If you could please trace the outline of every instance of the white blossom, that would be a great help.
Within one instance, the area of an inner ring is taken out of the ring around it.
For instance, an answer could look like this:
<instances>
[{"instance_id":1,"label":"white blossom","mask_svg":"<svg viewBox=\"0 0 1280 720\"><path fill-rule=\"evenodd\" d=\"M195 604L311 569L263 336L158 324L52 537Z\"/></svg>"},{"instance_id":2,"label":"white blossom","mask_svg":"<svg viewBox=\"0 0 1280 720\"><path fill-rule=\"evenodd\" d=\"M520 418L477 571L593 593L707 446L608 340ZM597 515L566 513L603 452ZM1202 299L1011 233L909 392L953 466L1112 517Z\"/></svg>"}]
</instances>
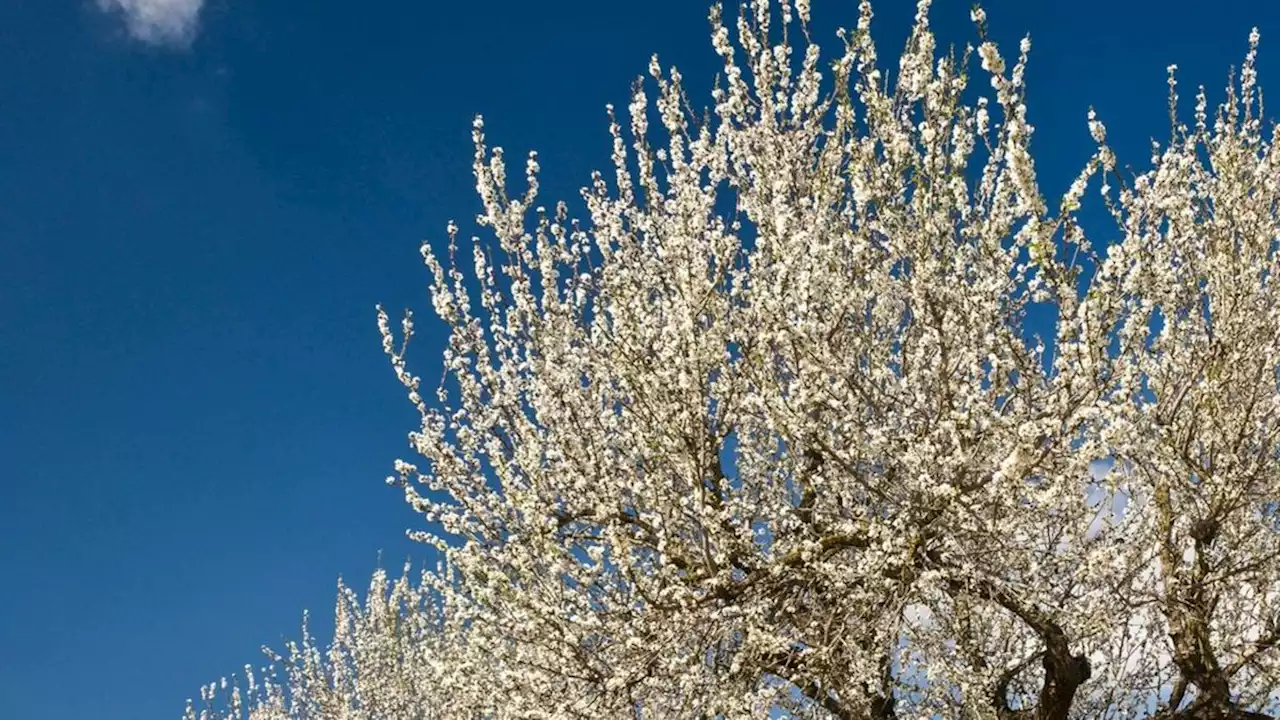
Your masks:
<instances>
[{"instance_id":1,"label":"white blossom","mask_svg":"<svg viewBox=\"0 0 1280 720\"><path fill-rule=\"evenodd\" d=\"M365 604L341 590L337 637L326 655L308 637L276 665L284 680L253 679L231 718L735 718L739 717L894 718L1265 718L1280 712L1280 288L1280 170L1261 124L1254 35L1240 76L1210 126L1201 92L1194 129L1177 124L1149 170L1110 189L1116 158L1092 109L1085 127L1098 147L1058 203L1041 196L1023 79L1031 43L1008 68L977 10L980 62L995 96L970 101L967 64L938 56L923 1L892 84L878 70L868 1L831 63L806 35L777 29L768 0L752 0L731 30L715 7L711 45L725 66L709 122L688 115L681 75L654 62L623 123L609 107L613 172L593 174L581 220L537 206L539 162L529 155L523 194L508 191L503 158L474 123L474 173L481 210L470 272L457 262L457 226L449 226L448 264L425 244L434 309L449 331L443 380L432 396L407 369L404 346L416 325L405 321L399 340L379 309L383 348L422 421L409 440L420 461L397 463L394 479L429 525L413 535L439 548L445 562L415 585L377 575ZM1110 246L1092 244L1077 216L1095 174L1116 227ZM808 24L809 2L794 1L795 15Z\"/></svg>"}]
</instances>

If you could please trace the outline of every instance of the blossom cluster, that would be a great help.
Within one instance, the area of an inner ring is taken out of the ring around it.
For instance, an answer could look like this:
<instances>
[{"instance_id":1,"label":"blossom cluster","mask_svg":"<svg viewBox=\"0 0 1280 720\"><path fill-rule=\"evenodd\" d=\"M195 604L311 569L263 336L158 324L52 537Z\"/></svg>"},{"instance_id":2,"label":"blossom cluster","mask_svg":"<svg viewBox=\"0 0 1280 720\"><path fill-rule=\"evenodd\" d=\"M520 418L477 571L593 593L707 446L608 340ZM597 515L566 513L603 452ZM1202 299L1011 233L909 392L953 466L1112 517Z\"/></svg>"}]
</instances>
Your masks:
<instances>
[{"instance_id":1,"label":"blossom cluster","mask_svg":"<svg viewBox=\"0 0 1280 720\"><path fill-rule=\"evenodd\" d=\"M385 352L423 422L409 438L418 460L398 462L393 482L428 523L412 535L436 547L444 564L417 584L377 577L364 607L345 589L338 604L338 635L326 657L310 640L280 659L285 678L231 696L233 718L881 718L1266 718L1280 712L1280 165L1262 122L1254 33L1241 73L1212 117L1201 89L1190 126L1177 123L1176 75L1169 69L1173 134L1144 174L1123 177L1097 114L1086 118L1096 149L1058 202L1043 197L1033 157L1025 78L1030 41L1008 60L986 36L986 13L973 11L981 42L959 54L939 54L924 0L895 70L879 64L867 0L829 60L810 38L809 0L749 0L735 21L712 9L712 47L724 64L708 118L694 116L679 72L654 60L622 118L609 107L613 167L582 190L585 218L539 204L537 155L525 160L523 192L509 191L507 158L474 122L474 171L484 237L462 242L451 223L446 257L424 244L435 314L449 329L443 381L429 393L405 361L415 323L378 314ZM1091 240L1078 215L1092 185L1116 226L1107 243ZM974 54L985 82L970 84Z\"/></svg>"}]
</instances>

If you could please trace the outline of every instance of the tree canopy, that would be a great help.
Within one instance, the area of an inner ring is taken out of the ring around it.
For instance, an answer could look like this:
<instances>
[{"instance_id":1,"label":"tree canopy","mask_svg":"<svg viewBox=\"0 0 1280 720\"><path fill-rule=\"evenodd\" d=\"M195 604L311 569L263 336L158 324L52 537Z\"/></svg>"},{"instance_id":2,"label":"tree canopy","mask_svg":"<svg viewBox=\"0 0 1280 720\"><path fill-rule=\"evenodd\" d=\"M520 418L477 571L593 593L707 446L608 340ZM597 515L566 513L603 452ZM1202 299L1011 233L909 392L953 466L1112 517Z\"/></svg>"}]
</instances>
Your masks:
<instances>
[{"instance_id":1,"label":"tree canopy","mask_svg":"<svg viewBox=\"0 0 1280 720\"><path fill-rule=\"evenodd\" d=\"M208 688L188 718L724 718L1261 719L1280 713L1280 245L1280 172L1256 81L1256 31L1243 64L1215 112L1200 89L1188 124L1180 121L1175 68L1168 70L1172 133L1140 175L1119 171L1102 122L1091 112L1086 123L1097 148L1061 199L1046 200L1037 181L1024 84L1030 41L1009 60L986 36L986 15L976 8L977 46L940 54L923 0L897 67L884 67L870 38L870 2L827 57L809 35L809 0L750 0L734 20L712 9L712 45L724 64L706 116L695 114L679 73L653 60L624 117L611 110L612 170L592 175L580 220L562 203L540 206L536 154L525 159L523 190L510 190L507 159L474 121L474 171L484 237L464 242L452 224L446 253L423 245L435 313L449 330L442 382L427 389L405 361L414 318L377 314L387 357L423 422L409 437L418 459L398 462L393 480L428 523L413 535L439 549L440 567L394 584L380 571L365 601L342 589L334 644L322 650L309 634L243 688ZM1088 193L1115 219L1105 243L1089 238L1078 216Z\"/></svg>"}]
</instances>

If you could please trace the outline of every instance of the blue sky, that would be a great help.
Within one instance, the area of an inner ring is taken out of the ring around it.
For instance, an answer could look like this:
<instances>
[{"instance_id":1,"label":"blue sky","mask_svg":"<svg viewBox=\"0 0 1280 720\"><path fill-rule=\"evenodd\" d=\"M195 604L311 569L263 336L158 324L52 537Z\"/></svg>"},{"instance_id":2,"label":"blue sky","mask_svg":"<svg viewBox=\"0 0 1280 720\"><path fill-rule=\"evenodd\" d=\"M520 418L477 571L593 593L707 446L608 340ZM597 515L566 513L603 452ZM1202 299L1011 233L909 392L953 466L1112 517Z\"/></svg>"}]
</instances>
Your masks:
<instances>
[{"instance_id":1,"label":"blue sky","mask_svg":"<svg viewBox=\"0 0 1280 720\"><path fill-rule=\"evenodd\" d=\"M591 169L609 163L604 104L625 105L629 85L654 51L682 68L696 97L705 97L716 66L707 38L706 0L651 0L645 3L485 0L457 3L206 0L4 0L0 5L0 566L0 715L23 720L174 718L199 685L261 658L258 648L296 634L302 608L312 608L323 635L339 573L360 585L381 557L389 567L426 554L402 536L415 519L383 481L415 420L380 352L373 306L430 308L416 246L424 238L440 241L447 219L474 217L469 137L472 113L485 113L489 138L512 153L539 150L545 197L573 199ZM1228 66L1241 60L1251 24L1262 28L1261 85L1272 88L1280 68L1280 8L1266 3L1079 0L1069 3L1003 1L986 4L995 37L1011 48L1023 31L1033 35L1029 110L1046 193L1064 189L1090 151L1084 111L1095 104L1125 162L1146 166L1148 138L1166 134L1164 67L1178 62L1187 104L1199 82L1218 100ZM880 0L877 19L882 56L895 58L913 9L903 0ZM967 0L937 0L934 16L944 42L970 40ZM819 0L814 8L822 26L853 22L855 2ZM438 376L437 336L418 343L414 369L428 379Z\"/></svg>"}]
</instances>

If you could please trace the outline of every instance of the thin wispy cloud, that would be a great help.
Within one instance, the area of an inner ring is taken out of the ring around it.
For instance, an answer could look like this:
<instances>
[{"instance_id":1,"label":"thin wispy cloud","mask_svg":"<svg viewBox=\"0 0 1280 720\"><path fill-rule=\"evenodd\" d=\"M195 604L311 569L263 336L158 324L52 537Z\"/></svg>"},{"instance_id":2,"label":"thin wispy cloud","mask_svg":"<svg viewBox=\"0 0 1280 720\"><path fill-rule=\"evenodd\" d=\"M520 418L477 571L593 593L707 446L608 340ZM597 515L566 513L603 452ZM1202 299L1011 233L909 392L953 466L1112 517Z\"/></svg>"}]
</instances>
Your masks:
<instances>
[{"instance_id":1,"label":"thin wispy cloud","mask_svg":"<svg viewBox=\"0 0 1280 720\"><path fill-rule=\"evenodd\" d=\"M98 6L105 11L117 14L123 19L131 36L137 40L151 45L183 47L190 43L197 31L200 13L205 0L97 0Z\"/></svg>"}]
</instances>

